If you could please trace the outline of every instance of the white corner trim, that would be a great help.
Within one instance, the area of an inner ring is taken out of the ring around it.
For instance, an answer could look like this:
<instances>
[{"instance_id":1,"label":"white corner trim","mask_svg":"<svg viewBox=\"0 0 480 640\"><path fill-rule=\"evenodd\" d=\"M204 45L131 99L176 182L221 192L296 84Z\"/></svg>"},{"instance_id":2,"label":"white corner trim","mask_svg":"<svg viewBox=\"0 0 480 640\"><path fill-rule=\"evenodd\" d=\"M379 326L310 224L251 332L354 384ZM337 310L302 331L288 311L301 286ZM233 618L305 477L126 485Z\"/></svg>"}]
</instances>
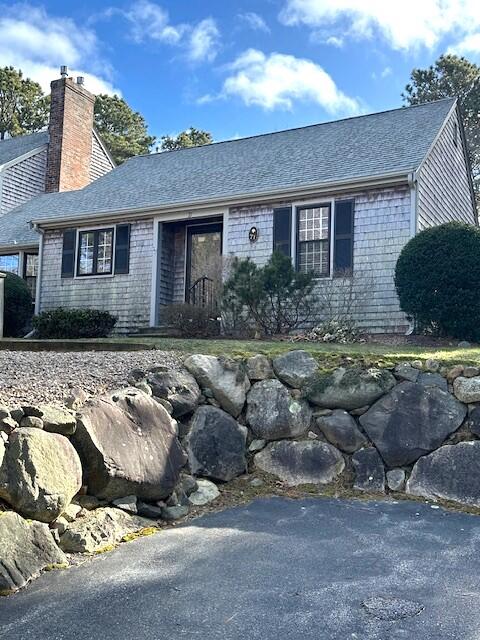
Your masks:
<instances>
[{"instance_id":1,"label":"white corner trim","mask_svg":"<svg viewBox=\"0 0 480 640\"><path fill-rule=\"evenodd\" d=\"M38 258L37 276L35 297L34 314L37 315L40 313L41 293L42 268L43 264L44 235L44 231L37 228L37 231L40 235Z\"/></svg>"},{"instance_id":2,"label":"white corner trim","mask_svg":"<svg viewBox=\"0 0 480 640\"><path fill-rule=\"evenodd\" d=\"M417 234L418 230L418 199L417 195L418 183L416 173L412 172L410 179L409 177L410 199L410 236L413 237Z\"/></svg>"},{"instance_id":3,"label":"white corner trim","mask_svg":"<svg viewBox=\"0 0 480 640\"><path fill-rule=\"evenodd\" d=\"M151 291L150 298L150 314L149 319L150 327L156 326L157 318L157 295L158 273L158 268L161 258L158 254L159 248L159 233L161 221L161 218L156 217L153 222L153 240L152 263Z\"/></svg>"}]
</instances>

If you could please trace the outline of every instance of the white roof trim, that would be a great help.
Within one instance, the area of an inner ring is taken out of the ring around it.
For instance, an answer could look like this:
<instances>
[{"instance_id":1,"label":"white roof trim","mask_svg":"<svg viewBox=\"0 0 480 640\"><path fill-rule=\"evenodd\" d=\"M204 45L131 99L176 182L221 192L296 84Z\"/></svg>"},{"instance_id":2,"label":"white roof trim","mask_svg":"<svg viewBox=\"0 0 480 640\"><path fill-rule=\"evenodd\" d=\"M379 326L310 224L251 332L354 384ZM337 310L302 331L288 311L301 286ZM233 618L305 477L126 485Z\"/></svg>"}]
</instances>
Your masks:
<instances>
[{"instance_id":1,"label":"white roof trim","mask_svg":"<svg viewBox=\"0 0 480 640\"><path fill-rule=\"evenodd\" d=\"M7 162L0 166L0 172L1 172L43 151L48 148L48 143L44 143L44 144L21 155Z\"/></svg>"},{"instance_id":2,"label":"white roof trim","mask_svg":"<svg viewBox=\"0 0 480 640\"><path fill-rule=\"evenodd\" d=\"M32 225L39 228L56 228L103 220L121 220L126 219L152 217L164 214L178 213L188 217L189 211L208 210L213 208L241 206L246 204L276 202L286 199L296 199L339 192L352 191L360 189L391 186L402 184L408 184L409 176L413 170L412 168L405 171L353 180L344 180L327 183L317 183L296 188L280 189L264 192L242 194L230 197L225 197L173 204L125 209L114 211L87 212L81 215L52 218L35 219L31 221Z\"/></svg>"}]
</instances>

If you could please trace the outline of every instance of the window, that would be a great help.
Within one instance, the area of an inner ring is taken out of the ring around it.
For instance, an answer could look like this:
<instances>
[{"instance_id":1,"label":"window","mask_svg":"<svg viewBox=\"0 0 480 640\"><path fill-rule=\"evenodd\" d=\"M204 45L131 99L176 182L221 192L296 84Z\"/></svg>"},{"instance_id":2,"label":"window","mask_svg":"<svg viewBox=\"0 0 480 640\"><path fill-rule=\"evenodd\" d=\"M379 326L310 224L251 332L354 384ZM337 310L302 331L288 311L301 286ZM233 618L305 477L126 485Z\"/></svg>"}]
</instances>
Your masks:
<instances>
[{"instance_id":1,"label":"window","mask_svg":"<svg viewBox=\"0 0 480 640\"><path fill-rule=\"evenodd\" d=\"M120 274L129 274L130 234L131 224L120 224L113 228L85 230L67 229L63 232L63 241L61 271L61 278L72 278L76 276L90 276Z\"/></svg>"},{"instance_id":2,"label":"window","mask_svg":"<svg viewBox=\"0 0 480 640\"><path fill-rule=\"evenodd\" d=\"M306 272L312 272L317 276L328 276L330 272L330 205L319 205L297 209L298 240L297 255L297 266L299 271Z\"/></svg>"},{"instance_id":3,"label":"window","mask_svg":"<svg viewBox=\"0 0 480 640\"><path fill-rule=\"evenodd\" d=\"M77 269L77 275L81 276L92 275L103 275L112 273L113 242L114 232L113 228L88 231L80 231L79 236L78 258Z\"/></svg>"},{"instance_id":4,"label":"window","mask_svg":"<svg viewBox=\"0 0 480 640\"><path fill-rule=\"evenodd\" d=\"M8 272L13 273L19 275L19 254L12 254L10 255L4 255L0 256L0 272Z\"/></svg>"}]
</instances>

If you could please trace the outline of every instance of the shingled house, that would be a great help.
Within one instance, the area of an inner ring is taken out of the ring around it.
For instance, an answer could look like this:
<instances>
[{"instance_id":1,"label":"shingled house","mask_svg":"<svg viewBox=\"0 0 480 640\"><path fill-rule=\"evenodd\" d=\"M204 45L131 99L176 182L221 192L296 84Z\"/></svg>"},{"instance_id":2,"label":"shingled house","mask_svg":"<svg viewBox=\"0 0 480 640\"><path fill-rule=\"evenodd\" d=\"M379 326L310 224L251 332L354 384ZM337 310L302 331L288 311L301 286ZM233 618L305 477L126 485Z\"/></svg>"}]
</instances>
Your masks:
<instances>
[{"instance_id":1,"label":"shingled house","mask_svg":"<svg viewBox=\"0 0 480 640\"><path fill-rule=\"evenodd\" d=\"M40 231L40 253L36 311L62 306L95 307L108 310L118 316L118 330L124 332L161 324L164 306L176 302L210 304L220 275L218 264L231 256L248 257L262 265L276 249L290 256L297 269L316 273L318 294L339 292L347 277L354 292L368 290L353 310L360 327L373 332L400 332L408 326L394 289L394 265L403 246L418 231L453 219L476 224L476 210L464 134L456 100L447 98L436 102L263 135L170 152L135 157L79 191L42 195L13 210L0 227L0 246L13 240L25 245L36 242Z\"/></svg>"},{"instance_id":2,"label":"shingled house","mask_svg":"<svg viewBox=\"0 0 480 640\"><path fill-rule=\"evenodd\" d=\"M0 141L0 220L4 224L13 209L40 194L80 189L112 169L116 165L94 128L94 96L84 88L83 78L68 78L64 67L62 77L51 84L51 104L48 130ZM0 271L11 271L25 278L34 289L36 280L39 239L38 235L32 236L23 244L21 238L11 237L11 243L5 234L0 234Z\"/></svg>"}]
</instances>

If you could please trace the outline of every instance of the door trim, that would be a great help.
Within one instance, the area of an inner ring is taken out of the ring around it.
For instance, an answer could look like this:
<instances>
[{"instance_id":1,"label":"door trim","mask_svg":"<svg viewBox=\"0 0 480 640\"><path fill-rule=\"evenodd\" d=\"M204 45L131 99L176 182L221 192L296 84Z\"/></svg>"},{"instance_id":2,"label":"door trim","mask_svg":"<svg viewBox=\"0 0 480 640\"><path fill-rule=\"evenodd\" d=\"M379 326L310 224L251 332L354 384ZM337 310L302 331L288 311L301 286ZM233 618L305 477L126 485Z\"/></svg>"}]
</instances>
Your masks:
<instances>
[{"instance_id":1,"label":"door trim","mask_svg":"<svg viewBox=\"0 0 480 640\"><path fill-rule=\"evenodd\" d=\"M191 257L191 236L195 234L206 233L213 233L220 232L220 256L223 255L223 223L218 221L208 223L203 223L190 225L186 225L185 236L186 234L185 245L185 255L184 300L187 301L187 294L191 285L190 277Z\"/></svg>"}]
</instances>

